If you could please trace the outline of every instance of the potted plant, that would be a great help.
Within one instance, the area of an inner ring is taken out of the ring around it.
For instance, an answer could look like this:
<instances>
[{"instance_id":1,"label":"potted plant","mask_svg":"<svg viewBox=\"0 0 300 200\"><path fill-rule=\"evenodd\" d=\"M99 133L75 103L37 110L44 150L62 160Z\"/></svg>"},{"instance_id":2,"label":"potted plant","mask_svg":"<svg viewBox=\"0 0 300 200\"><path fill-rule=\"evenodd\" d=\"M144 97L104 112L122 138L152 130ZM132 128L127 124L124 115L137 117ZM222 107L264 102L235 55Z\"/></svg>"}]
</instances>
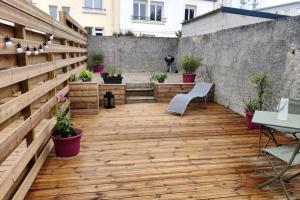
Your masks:
<instances>
[{"instance_id":1,"label":"potted plant","mask_svg":"<svg viewBox=\"0 0 300 200\"><path fill-rule=\"evenodd\" d=\"M83 82L90 82L91 81L93 76L93 72L89 70L84 70L80 72L79 77Z\"/></svg>"},{"instance_id":2,"label":"potted plant","mask_svg":"<svg viewBox=\"0 0 300 200\"><path fill-rule=\"evenodd\" d=\"M250 97L249 97L247 101L244 101L245 105L245 117L246 123L248 128L253 129L259 128L261 126L252 123L252 119L254 114L256 110L262 110L263 108L263 104L265 100L265 97L267 92L268 80L267 76L264 72L260 72L260 73L255 74L251 77L250 82L255 88L257 93L256 97L255 99Z\"/></svg>"},{"instance_id":3,"label":"potted plant","mask_svg":"<svg viewBox=\"0 0 300 200\"><path fill-rule=\"evenodd\" d=\"M102 76L105 84L122 84L122 78L123 80L122 74L120 69L119 69L114 65L109 65L108 67L107 65L107 70Z\"/></svg>"},{"instance_id":4,"label":"potted plant","mask_svg":"<svg viewBox=\"0 0 300 200\"><path fill-rule=\"evenodd\" d=\"M81 137L83 133L80 129L76 129L74 125L71 120L70 115L67 110L69 110L63 103L62 106L57 109L56 110L55 117L57 122L53 131L51 135L51 137L54 143L55 151L57 156L62 157L69 157L74 156L78 154L80 150L80 143ZM64 98L66 97L61 97Z\"/></svg>"},{"instance_id":5,"label":"potted plant","mask_svg":"<svg viewBox=\"0 0 300 200\"><path fill-rule=\"evenodd\" d=\"M151 74L150 81L158 81L158 83L164 83L165 79L166 81L167 76L167 72L163 71L159 71L161 72L155 72Z\"/></svg>"},{"instance_id":6,"label":"potted plant","mask_svg":"<svg viewBox=\"0 0 300 200\"><path fill-rule=\"evenodd\" d=\"M75 74L71 74L69 78L69 82L76 82L78 79L77 75Z\"/></svg>"},{"instance_id":7,"label":"potted plant","mask_svg":"<svg viewBox=\"0 0 300 200\"><path fill-rule=\"evenodd\" d=\"M256 129L260 127L260 126L253 123L252 122L253 116L256 110L259 110L259 105L257 99L252 99L250 96L247 101L246 99L244 102L245 106L244 112L245 110L245 118L246 124L249 129Z\"/></svg>"},{"instance_id":8,"label":"potted plant","mask_svg":"<svg viewBox=\"0 0 300 200\"><path fill-rule=\"evenodd\" d=\"M92 60L94 65L93 66L94 72L98 73L102 73L104 69L103 61L104 59L104 54L101 52L94 52L92 56Z\"/></svg>"},{"instance_id":9,"label":"potted plant","mask_svg":"<svg viewBox=\"0 0 300 200\"><path fill-rule=\"evenodd\" d=\"M202 59L199 57L195 56L192 54L187 54L185 55L184 55L180 62L180 64L183 70L184 70L183 77L183 82L186 83L193 83L195 80L196 75L195 73L197 70L202 64Z\"/></svg>"}]
</instances>

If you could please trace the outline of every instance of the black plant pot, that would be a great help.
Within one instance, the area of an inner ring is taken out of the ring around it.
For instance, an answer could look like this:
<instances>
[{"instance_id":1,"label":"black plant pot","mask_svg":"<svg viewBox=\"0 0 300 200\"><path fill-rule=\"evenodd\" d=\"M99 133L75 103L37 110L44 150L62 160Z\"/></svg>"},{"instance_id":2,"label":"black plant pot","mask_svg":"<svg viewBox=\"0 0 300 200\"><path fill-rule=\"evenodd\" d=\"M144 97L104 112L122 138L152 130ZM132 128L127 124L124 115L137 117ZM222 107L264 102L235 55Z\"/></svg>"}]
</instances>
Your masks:
<instances>
[{"instance_id":1,"label":"black plant pot","mask_svg":"<svg viewBox=\"0 0 300 200\"><path fill-rule=\"evenodd\" d=\"M104 76L103 79L105 84L122 84L122 81L123 77L112 77Z\"/></svg>"}]
</instances>

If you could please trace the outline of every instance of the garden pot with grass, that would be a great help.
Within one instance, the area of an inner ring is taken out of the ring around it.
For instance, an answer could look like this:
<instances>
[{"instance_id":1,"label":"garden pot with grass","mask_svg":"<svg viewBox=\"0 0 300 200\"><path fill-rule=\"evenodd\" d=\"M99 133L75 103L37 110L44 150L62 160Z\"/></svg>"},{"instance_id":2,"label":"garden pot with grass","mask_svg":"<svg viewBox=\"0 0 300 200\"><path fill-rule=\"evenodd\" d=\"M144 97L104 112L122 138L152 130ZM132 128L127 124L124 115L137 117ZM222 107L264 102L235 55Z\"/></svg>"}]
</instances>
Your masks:
<instances>
[{"instance_id":1,"label":"garden pot with grass","mask_svg":"<svg viewBox=\"0 0 300 200\"><path fill-rule=\"evenodd\" d=\"M104 64L103 66L104 54L101 52L94 52L92 56L93 66L94 72L97 73L103 73L104 71Z\"/></svg>"},{"instance_id":2,"label":"garden pot with grass","mask_svg":"<svg viewBox=\"0 0 300 200\"><path fill-rule=\"evenodd\" d=\"M117 67L113 65L109 65L108 67L107 65L107 70L106 72L102 74L102 79L103 77L104 84L122 84L123 77L122 76L121 70L117 68Z\"/></svg>"},{"instance_id":3,"label":"garden pot with grass","mask_svg":"<svg viewBox=\"0 0 300 200\"><path fill-rule=\"evenodd\" d=\"M180 62L180 64L184 72L182 76L183 78L183 82L186 83L191 83L195 82L196 73L195 73L197 70L202 64L202 60L201 58L191 54L186 54L188 55L184 55Z\"/></svg>"},{"instance_id":4,"label":"garden pot with grass","mask_svg":"<svg viewBox=\"0 0 300 200\"><path fill-rule=\"evenodd\" d=\"M64 103L60 108L56 109L55 117L57 122L53 131L51 135L51 137L54 143L55 151L56 155L60 157L69 157L76 156L80 151L80 142L83 131L74 127L74 125L71 120L70 115L68 112L69 109L64 107Z\"/></svg>"}]
</instances>

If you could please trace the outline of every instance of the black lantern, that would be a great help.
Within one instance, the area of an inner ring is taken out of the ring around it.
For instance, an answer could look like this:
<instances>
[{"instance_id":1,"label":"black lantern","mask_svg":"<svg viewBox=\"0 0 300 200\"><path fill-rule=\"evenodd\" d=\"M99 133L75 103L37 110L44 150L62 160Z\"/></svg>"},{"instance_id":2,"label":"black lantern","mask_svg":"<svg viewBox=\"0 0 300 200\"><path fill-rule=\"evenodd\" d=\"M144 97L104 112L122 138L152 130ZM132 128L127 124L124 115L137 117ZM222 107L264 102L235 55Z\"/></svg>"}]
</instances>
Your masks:
<instances>
[{"instance_id":1,"label":"black lantern","mask_svg":"<svg viewBox=\"0 0 300 200\"><path fill-rule=\"evenodd\" d=\"M104 108L108 109L115 108L115 99L113 93L110 91L108 91L104 96Z\"/></svg>"}]
</instances>

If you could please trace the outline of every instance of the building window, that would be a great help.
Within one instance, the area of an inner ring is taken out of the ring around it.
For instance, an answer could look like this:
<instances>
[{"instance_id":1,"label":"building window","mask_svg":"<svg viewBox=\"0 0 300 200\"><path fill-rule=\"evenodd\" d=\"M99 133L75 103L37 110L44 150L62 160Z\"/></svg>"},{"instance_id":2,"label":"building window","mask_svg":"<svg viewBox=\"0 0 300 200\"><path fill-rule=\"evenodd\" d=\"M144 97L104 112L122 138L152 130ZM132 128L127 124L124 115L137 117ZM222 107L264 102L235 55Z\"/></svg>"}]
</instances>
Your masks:
<instances>
[{"instance_id":1,"label":"building window","mask_svg":"<svg viewBox=\"0 0 300 200\"><path fill-rule=\"evenodd\" d=\"M189 6L185 6L185 16L184 20L186 21L190 20L194 18L196 14L196 6L191 6L187 5Z\"/></svg>"},{"instance_id":2,"label":"building window","mask_svg":"<svg viewBox=\"0 0 300 200\"><path fill-rule=\"evenodd\" d=\"M296 11L296 15L300 15L300 8L297 8Z\"/></svg>"},{"instance_id":3,"label":"building window","mask_svg":"<svg viewBox=\"0 0 300 200\"><path fill-rule=\"evenodd\" d=\"M51 16L55 19L57 19L57 6L50 5L49 7L49 11L50 15Z\"/></svg>"},{"instance_id":4,"label":"building window","mask_svg":"<svg viewBox=\"0 0 300 200\"><path fill-rule=\"evenodd\" d=\"M85 0L84 2L84 6L85 8L94 9L101 9L103 8L102 4L102 0Z\"/></svg>"},{"instance_id":5,"label":"building window","mask_svg":"<svg viewBox=\"0 0 300 200\"><path fill-rule=\"evenodd\" d=\"M99 36L103 36L104 30L104 28L102 28L96 27L95 30L95 34L93 35Z\"/></svg>"},{"instance_id":6,"label":"building window","mask_svg":"<svg viewBox=\"0 0 300 200\"><path fill-rule=\"evenodd\" d=\"M85 27L86 31L87 31L87 35L93 35L93 27Z\"/></svg>"},{"instance_id":7,"label":"building window","mask_svg":"<svg viewBox=\"0 0 300 200\"><path fill-rule=\"evenodd\" d=\"M282 12L286 15L290 14L289 13L289 10L287 10L289 9L285 10Z\"/></svg>"},{"instance_id":8,"label":"building window","mask_svg":"<svg viewBox=\"0 0 300 200\"><path fill-rule=\"evenodd\" d=\"M141 19L145 20L146 19L147 11L146 13L147 8L147 4L146 1L134 1L133 6L133 18L136 19Z\"/></svg>"},{"instance_id":9,"label":"building window","mask_svg":"<svg viewBox=\"0 0 300 200\"><path fill-rule=\"evenodd\" d=\"M62 11L63 11L68 14L70 14L70 7L68 7L62 6Z\"/></svg>"},{"instance_id":10,"label":"building window","mask_svg":"<svg viewBox=\"0 0 300 200\"><path fill-rule=\"evenodd\" d=\"M150 20L157 21L162 21L163 11L163 3L159 2L151 2L150 9Z\"/></svg>"}]
</instances>

